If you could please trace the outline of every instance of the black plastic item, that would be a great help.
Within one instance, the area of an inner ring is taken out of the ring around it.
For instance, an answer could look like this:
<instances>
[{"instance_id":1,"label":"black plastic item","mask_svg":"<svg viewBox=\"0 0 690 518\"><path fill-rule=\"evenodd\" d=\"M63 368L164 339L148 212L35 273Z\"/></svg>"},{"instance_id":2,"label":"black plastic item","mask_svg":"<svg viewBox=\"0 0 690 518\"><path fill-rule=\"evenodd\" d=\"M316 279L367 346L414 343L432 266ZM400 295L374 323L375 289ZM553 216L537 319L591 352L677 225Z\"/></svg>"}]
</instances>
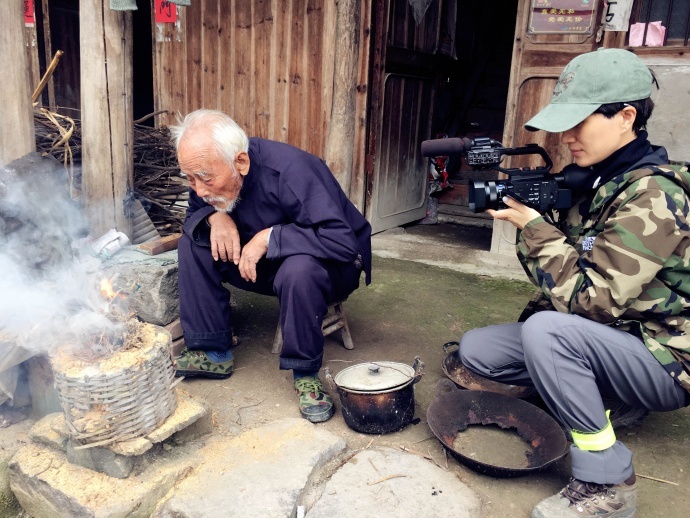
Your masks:
<instances>
[{"instance_id":1,"label":"black plastic item","mask_svg":"<svg viewBox=\"0 0 690 518\"><path fill-rule=\"evenodd\" d=\"M457 348L458 342L454 341L443 344L443 349L447 354L444 359L442 364L442 368L447 377L457 385L458 387L471 390L483 390L518 398L529 398L537 395L536 389L532 387L520 386L501 383L484 378L468 370L462 363L457 353L457 349L450 351L453 348Z\"/></svg>"},{"instance_id":2,"label":"black plastic item","mask_svg":"<svg viewBox=\"0 0 690 518\"><path fill-rule=\"evenodd\" d=\"M429 406L427 412L427 422L435 436L460 462L483 474L499 477L518 477L542 469L565 456L567 452L567 442L564 432L556 421L544 411L533 405L520 399L488 391L460 390L448 380L442 379L437 385L437 397ZM533 449L528 455L528 465L524 469L490 464L479 459L464 455L454 449L453 445L457 434L473 424L489 425L494 424L504 429L515 428L520 437L531 445Z\"/></svg>"}]
</instances>

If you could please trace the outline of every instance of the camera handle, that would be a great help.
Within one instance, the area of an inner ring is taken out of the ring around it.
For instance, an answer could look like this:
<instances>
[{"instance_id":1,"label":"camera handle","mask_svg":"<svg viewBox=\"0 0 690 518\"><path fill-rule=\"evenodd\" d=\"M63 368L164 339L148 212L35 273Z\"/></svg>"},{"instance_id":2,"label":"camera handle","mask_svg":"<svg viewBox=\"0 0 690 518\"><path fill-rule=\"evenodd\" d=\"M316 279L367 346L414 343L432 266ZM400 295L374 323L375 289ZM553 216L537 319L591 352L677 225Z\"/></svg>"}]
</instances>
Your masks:
<instances>
[{"instance_id":1,"label":"camera handle","mask_svg":"<svg viewBox=\"0 0 690 518\"><path fill-rule=\"evenodd\" d=\"M549 173L553 165L552 161L545 149L538 145L532 143L525 146L516 148L501 148L499 151L501 155L513 156L514 155L523 155L538 154L543 158L545 165L532 168L527 167L523 168L503 168L497 165L490 168L497 170L510 176L528 175L537 173L540 174L545 174Z\"/></svg>"}]
</instances>

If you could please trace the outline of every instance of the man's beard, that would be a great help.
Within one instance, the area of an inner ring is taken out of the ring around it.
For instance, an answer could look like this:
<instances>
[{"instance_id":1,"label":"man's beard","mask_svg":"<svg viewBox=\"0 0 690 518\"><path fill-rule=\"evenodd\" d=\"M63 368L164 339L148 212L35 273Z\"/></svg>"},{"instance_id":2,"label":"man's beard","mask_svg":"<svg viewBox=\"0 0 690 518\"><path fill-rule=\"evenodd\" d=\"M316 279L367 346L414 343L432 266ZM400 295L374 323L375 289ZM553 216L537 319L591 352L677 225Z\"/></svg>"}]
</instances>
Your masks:
<instances>
[{"instance_id":1,"label":"man's beard","mask_svg":"<svg viewBox=\"0 0 690 518\"><path fill-rule=\"evenodd\" d=\"M231 200L226 197L222 196L216 196L214 197L206 197L202 198L205 202L213 206L216 211L219 212L231 213L235 208L240 200L238 196L235 199Z\"/></svg>"}]
</instances>

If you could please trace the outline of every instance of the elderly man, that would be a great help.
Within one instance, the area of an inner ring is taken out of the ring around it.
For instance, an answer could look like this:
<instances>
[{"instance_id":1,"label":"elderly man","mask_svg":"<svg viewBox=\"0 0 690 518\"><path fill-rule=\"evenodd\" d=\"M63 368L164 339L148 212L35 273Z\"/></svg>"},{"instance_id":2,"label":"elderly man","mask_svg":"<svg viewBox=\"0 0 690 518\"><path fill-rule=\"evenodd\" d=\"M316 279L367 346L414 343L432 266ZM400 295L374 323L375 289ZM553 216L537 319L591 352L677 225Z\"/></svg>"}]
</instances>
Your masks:
<instances>
[{"instance_id":1,"label":"elderly man","mask_svg":"<svg viewBox=\"0 0 690 518\"><path fill-rule=\"evenodd\" d=\"M315 156L283 143L249 137L230 117L219 111L199 110L188 114L179 126L171 128L181 170L190 182L190 199L179 247L179 281L180 311L186 347L177 360L177 375L226 378L233 373L234 361L231 349L233 339L228 291L221 284L226 282L241 289L278 297L283 344L279 368L293 370L301 415L312 422L323 422L333 415L333 403L317 376L322 362L324 339L320 328L329 303L344 299L358 287L361 271L366 272L366 283L371 282L371 226L349 200L324 162Z\"/></svg>"}]
</instances>

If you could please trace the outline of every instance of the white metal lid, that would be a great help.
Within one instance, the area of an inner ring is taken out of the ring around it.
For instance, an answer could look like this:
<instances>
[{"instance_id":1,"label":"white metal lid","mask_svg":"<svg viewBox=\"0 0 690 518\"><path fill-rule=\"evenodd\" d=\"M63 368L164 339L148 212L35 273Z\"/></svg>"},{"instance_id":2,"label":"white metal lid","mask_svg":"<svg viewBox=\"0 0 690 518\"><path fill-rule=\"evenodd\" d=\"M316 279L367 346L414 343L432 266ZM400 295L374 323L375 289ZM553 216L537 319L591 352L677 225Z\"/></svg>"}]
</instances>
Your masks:
<instances>
[{"instance_id":1,"label":"white metal lid","mask_svg":"<svg viewBox=\"0 0 690 518\"><path fill-rule=\"evenodd\" d=\"M401 363L386 361L377 361L355 365L347 368L337 374L334 378L335 383L341 388L361 392L378 392L390 390L408 383L415 377L415 370L411 366Z\"/></svg>"}]
</instances>

